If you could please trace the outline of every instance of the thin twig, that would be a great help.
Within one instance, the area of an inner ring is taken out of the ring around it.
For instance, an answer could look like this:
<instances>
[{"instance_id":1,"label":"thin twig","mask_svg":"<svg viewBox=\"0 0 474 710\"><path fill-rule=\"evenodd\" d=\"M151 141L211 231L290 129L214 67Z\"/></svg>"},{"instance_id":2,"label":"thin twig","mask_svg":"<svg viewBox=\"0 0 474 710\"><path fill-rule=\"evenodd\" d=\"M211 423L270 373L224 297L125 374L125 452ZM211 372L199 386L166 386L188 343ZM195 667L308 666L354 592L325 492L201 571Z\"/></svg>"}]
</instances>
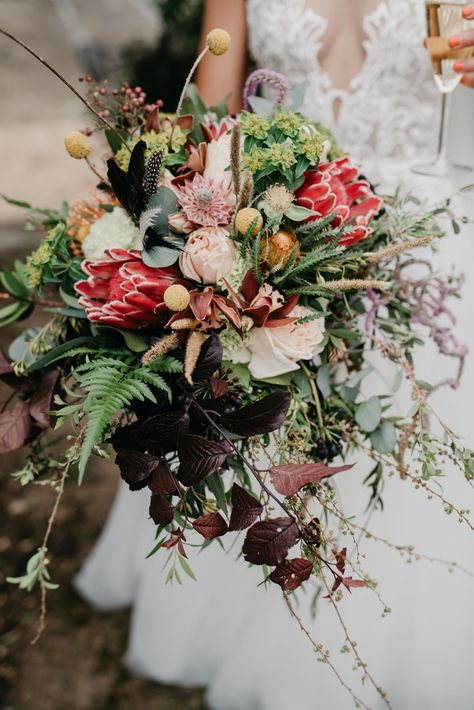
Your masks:
<instances>
[{"instance_id":1,"label":"thin twig","mask_svg":"<svg viewBox=\"0 0 474 710\"><path fill-rule=\"evenodd\" d=\"M285 593L283 597L288 608L291 614L298 624L301 630L309 640L315 650L322 659L324 663L330 667L341 685L351 696L356 703L366 710L371 710L360 698L356 696L354 692L350 687L343 679L335 666L330 659L329 652L323 649L322 645L316 643L308 629L304 625L291 604L288 597Z\"/></svg>"},{"instance_id":2,"label":"thin twig","mask_svg":"<svg viewBox=\"0 0 474 710\"><path fill-rule=\"evenodd\" d=\"M70 83L67 79L60 74L57 70L31 48L12 34L0 27L0 33L10 39L24 49L38 61L42 64L62 82L86 107L89 111L93 113L97 119L109 128L119 139L122 144L131 152L131 150L126 141L118 131L102 116L92 106Z\"/></svg>"},{"instance_id":3,"label":"thin twig","mask_svg":"<svg viewBox=\"0 0 474 710\"><path fill-rule=\"evenodd\" d=\"M357 649L355 642L350 637L348 629L337 604L334 599L330 588L324 575L322 568L320 570L320 575L328 595L329 600L333 607L344 633L346 641L349 645L357 661L358 665L362 668L365 675L376 691L384 702L388 709L392 710L392 707L385 691L381 687L377 685L376 681L368 670L367 664L363 661Z\"/></svg>"},{"instance_id":4,"label":"thin twig","mask_svg":"<svg viewBox=\"0 0 474 710\"><path fill-rule=\"evenodd\" d=\"M48 562L46 557L49 539L64 491L65 483L70 468L74 460L74 456L71 454L63 469L60 479L57 493L53 508L49 517L47 527L40 550L39 568L44 569ZM39 582L41 593L40 616L37 631L31 643L33 646L37 643L41 637L45 628L46 613L47 609L46 604L47 589L43 575L40 575ZM83 433L81 432L78 437L75 444L75 448L79 447Z\"/></svg>"}]
</instances>

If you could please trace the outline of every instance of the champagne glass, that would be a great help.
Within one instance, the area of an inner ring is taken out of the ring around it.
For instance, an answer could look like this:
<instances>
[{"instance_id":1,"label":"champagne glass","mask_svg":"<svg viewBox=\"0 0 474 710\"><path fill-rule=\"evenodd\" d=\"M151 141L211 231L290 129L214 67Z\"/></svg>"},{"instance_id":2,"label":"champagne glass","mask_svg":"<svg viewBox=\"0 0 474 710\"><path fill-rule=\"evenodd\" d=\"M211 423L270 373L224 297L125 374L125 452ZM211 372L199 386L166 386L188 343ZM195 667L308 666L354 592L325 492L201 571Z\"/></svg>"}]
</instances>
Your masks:
<instances>
[{"instance_id":1,"label":"champagne glass","mask_svg":"<svg viewBox=\"0 0 474 710\"><path fill-rule=\"evenodd\" d=\"M459 84L462 76L454 70L454 66L457 61L474 56L474 47L453 50L449 44L449 37L457 34L472 27L472 23L463 17L462 11L467 4L446 0L435 2L430 1L426 2L426 10L428 37L426 44L430 53L435 82L441 93L442 99L441 120L437 154L434 160L428 164L413 166L412 171L419 174L443 177L464 174L471 171L470 167L454 164L449 161L447 150L449 119L452 94Z\"/></svg>"}]
</instances>

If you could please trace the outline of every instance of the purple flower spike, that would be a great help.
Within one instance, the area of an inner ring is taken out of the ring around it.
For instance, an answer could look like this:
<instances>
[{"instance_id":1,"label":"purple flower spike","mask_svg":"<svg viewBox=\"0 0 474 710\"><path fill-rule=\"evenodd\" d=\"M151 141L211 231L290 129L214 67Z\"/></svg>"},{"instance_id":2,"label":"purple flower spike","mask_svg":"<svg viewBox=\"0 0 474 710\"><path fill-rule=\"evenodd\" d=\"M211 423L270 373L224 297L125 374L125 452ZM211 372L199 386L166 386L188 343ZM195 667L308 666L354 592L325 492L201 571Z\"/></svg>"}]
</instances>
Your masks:
<instances>
[{"instance_id":1,"label":"purple flower spike","mask_svg":"<svg viewBox=\"0 0 474 710\"><path fill-rule=\"evenodd\" d=\"M278 72L267 69L259 69L250 74L244 86L243 101L244 110L249 111L253 111L249 102L249 98L256 95L258 87L262 84L267 84L276 90L276 94L272 108L272 115L274 115L277 106L284 106L291 87L286 76Z\"/></svg>"}]
</instances>

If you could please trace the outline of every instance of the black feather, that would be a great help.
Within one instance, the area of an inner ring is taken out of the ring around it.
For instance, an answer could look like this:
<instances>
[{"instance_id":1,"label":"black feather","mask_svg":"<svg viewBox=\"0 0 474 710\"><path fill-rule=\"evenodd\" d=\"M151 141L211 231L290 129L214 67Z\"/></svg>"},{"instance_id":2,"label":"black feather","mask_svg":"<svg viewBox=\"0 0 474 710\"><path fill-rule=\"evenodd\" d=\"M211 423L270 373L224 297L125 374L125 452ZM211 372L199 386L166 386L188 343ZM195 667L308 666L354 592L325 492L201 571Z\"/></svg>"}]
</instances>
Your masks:
<instances>
[{"instance_id":1,"label":"black feather","mask_svg":"<svg viewBox=\"0 0 474 710\"><path fill-rule=\"evenodd\" d=\"M155 194L158 188L158 184L163 162L163 151L157 149L151 156L145 168L145 172L143 182L143 186L145 194L145 198L148 200Z\"/></svg>"},{"instance_id":2,"label":"black feather","mask_svg":"<svg viewBox=\"0 0 474 710\"><path fill-rule=\"evenodd\" d=\"M143 186L145 170L145 154L146 146L145 142L140 140L133 149L130 159L128 172L123 171L113 158L107 161L108 169L108 176L114 192L120 202L130 215L135 223L138 224L140 216L146 205L147 200Z\"/></svg>"}]
</instances>

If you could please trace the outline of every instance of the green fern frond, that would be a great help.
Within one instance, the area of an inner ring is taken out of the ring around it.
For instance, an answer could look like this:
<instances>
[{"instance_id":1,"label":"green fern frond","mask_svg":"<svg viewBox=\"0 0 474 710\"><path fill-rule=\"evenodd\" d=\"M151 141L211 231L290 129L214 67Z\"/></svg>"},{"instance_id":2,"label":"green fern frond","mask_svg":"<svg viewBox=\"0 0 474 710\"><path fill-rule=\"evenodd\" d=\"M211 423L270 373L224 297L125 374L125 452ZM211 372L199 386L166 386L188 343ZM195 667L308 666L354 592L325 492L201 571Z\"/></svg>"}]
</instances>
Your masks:
<instances>
[{"instance_id":1,"label":"green fern frond","mask_svg":"<svg viewBox=\"0 0 474 710\"><path fill-rule=\"evenodd\" d=\"M84 392L83 411L87 417L87 421L79 464L79 484L82 480L88 460L94 448L102 442L113 420L135 400L157 402L152 389L164 391L171 399L171 390L161 375L154 371L171 372L178 372L183 368L180 362L170 357L154 361L149 367L135 362L131 356L122 361L111 357L102 357L80 364L72 373L78 385Z\"/></svg>"}]
</instances>

